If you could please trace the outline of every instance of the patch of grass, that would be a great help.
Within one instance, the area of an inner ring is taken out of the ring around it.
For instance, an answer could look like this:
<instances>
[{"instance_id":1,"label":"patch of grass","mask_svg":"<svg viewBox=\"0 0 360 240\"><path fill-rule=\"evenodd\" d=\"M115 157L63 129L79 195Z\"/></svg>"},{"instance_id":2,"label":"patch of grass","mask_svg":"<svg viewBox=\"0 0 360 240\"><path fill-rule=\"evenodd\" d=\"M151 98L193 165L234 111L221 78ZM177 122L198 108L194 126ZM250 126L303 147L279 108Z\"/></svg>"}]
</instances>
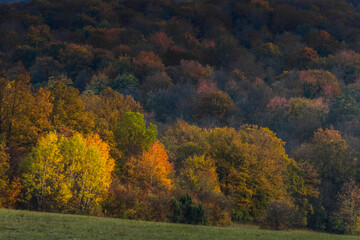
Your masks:
<instances>
[{"instance_id":1,"label":"patch of grass","mask_svg":"<svg viewBox=\"0 0 360 240\"><path fill-rule=\"evenodd\" d=\"M91 240L115 240L124 239L129 240L146 239L151 240L166 239L173 240L177 239L196 240L224 239L265 240L309 240L313 239L320 240L344 240L359 239L358 237L326 234L308 231L273 231L259 230L257 226L239 225L234 225L230 227L218 227L198 226L179 224L159 223L109 218L103 218L84 216L44 213L14 210L0 209L0 240L78 240L82 239Z\"/></svg>"}]
</instances>

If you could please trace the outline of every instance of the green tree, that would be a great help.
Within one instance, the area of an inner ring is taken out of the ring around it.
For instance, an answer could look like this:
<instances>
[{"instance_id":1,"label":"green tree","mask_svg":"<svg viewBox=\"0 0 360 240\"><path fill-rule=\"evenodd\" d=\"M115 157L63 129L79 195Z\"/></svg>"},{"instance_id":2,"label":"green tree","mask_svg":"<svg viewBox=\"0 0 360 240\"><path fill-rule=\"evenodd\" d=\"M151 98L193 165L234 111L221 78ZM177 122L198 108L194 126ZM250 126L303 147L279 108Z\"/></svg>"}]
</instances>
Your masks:
<instances>
[{"instance_id":1,"label":"green tree","mask_svg":"<svg viewBox=\"0 0 360 240\"><path fill-rule=\"evenodd\" d=\"M146 125L143 114L139 113L130 112L126 112L123 116L121 121L117 125L115 132L115 137L118 149L124 154L125 158L132 156L140 155L157 141L157 133L156 126L150 123L148 128Z\"/></svg>"},{"instance_id":2,"label":"green tree","mask_svg":"<svg viewBox=\"0 0 360 240\"><path fill-rule=\"evenodd\" d=\"M126 74L119 74L115 79L111 81L110 86L113 89L118 91L129 88L134 88L138 87L139 83L138 79L132 74L128 73L124 73Z\"/></svg>"},{"instance_id":3,"label":"green tree","mask_svg":"<svg viewBox=\"0 0 360 240\"><path fill-rule=\"evenodd\" d=\"M193 203L191 196L187 195L185 196L181 196L179 201L177 201L177 200L173 202L173 213L172 220L173 222L189 224L205 224L207 221L203 207L201 205L197 205Z\"/></svg>"}]
</instances>

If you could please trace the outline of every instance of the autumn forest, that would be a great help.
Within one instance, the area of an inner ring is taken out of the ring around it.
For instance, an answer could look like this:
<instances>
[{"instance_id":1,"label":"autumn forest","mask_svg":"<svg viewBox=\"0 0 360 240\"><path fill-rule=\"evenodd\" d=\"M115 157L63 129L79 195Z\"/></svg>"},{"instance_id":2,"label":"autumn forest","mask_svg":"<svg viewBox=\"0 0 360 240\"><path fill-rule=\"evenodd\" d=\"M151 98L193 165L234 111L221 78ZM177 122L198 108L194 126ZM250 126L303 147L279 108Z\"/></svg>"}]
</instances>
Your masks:
<instances>
[{"instance_id":1,"label":"autumn forest","mask_svg":"<svg viewBox=\"0 0 360 240\"><path fill-rule=\"evenodd\" d=\"M26 2L0 3L0 207L6 208L166 222L227 226L233 223L252 223L266 229L306 228L318 231L355 235L360 234L360 59L360 3L355 0L48 0L31 0Z\"/></svg>"}]
</instances>

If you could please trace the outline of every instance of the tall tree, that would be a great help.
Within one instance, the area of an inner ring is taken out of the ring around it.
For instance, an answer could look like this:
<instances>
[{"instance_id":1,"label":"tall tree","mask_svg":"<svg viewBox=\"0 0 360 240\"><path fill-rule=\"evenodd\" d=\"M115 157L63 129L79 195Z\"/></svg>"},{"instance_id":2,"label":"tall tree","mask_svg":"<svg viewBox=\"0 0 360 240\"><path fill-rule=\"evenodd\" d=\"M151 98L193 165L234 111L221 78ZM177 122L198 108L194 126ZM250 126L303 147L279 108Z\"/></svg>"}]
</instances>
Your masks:
<instances>
[{"instance_id":1,"label":"tall tree","mask_svg":"<svg viewBox=\"0 0 360 240\"><path fill-rule=\"evenodd\" d=\"M286 192L287 178L287 167L294 161L287 156L284 147L284 143L281 139L277 138L275 133L268 129L244 124L238 132L234 129L230 128L218 128L213 130L209 135L210 147L209 154L215 161L220 182L221 190L228 196L235 201L236 206L233 212L234 219L241 220L249 220L261 215L264 209L271 199L285 199L288 197Z\"/></svg>"},{"instance_id":2,"label":"tall tree","mask_svg":"<svg viewBox=\"0 0 360 240\"><path fill-rule=\"evenodd\" d=\"M31 90L30 78L29 75L23 67L19 65L9 80L5 78L0 78L0 135L4 136L7 140L7 144L10 149L10 153L12 157L12 162L17 162L17 157L22 155L29 150L35 144L38 137L41 132L51 129L51 125L48 119L52 109L52 105L50 102L50 93L46 90L41 88L35 92Z\"/></svg>"},{"instance_id":3,"label":"tall tree","mask_svg":"<svg viewBox=\"0 0 360 240\"><path fill-rule=\"evenodd\" d=\"M347 144L338 131L329 129L318 129L310 142L303 145L297 152L296 157L312 164L316 169L319 174L320 180L321 178L320 192L324 207L329 212L336 211L336 199L334 197L340 189L348 177L355 177L358 161L356 154Z\"/></svg>"}]
</instances>

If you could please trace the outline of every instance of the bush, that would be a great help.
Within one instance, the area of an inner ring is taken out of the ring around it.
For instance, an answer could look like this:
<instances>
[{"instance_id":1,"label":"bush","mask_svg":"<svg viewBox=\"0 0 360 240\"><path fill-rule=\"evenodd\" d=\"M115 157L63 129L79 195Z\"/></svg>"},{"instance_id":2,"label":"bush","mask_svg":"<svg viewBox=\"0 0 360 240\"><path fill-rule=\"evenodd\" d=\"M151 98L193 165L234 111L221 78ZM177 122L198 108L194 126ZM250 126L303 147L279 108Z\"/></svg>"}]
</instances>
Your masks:
<instances>
[{"instance_id":1,"label":"bush","mask_svg":"<svg viewBox=\"0 0 360 240\"><path fill-rule=\"evenodd\" d=\"M156 193L152 192L146 192L142 189L138 187L131 184L123 184L116 178L111 185L109 192L108 198L103 202L103 209L106 216L140 220L149 221L160 221L165 222L171 214L171 208L170 199L172 195L165 191Z\"/></svg>"},{"instance_id":2,"label":"bush","mask_svg":"<svg viewBox=\"0 0 360 240\"><path fill-rule=\"evenodd\" d=\"M186 195L187 196L182 196L178 202L176 199L173 203L173 212L172 221L176 223L195 224L206 224L207 220L205 216L203 207L201 205L197 205L193 204L192 199L190 196Z\"/></svg>"},{"instance_id":3,"label":"bush","mask_svg":"<svg viewBox=\"0 0 360 240\"><path fill-rule=\"evenodd\" d=\"M291 226L291 222L293 215L294 210L292 206L288 203L283 201L277 200L275 200L270 202L266 210L265 209L264 217L261 222L261 227L266 229L279 230L283 230L288 228Z\"/></svg>"}]
</instances>

